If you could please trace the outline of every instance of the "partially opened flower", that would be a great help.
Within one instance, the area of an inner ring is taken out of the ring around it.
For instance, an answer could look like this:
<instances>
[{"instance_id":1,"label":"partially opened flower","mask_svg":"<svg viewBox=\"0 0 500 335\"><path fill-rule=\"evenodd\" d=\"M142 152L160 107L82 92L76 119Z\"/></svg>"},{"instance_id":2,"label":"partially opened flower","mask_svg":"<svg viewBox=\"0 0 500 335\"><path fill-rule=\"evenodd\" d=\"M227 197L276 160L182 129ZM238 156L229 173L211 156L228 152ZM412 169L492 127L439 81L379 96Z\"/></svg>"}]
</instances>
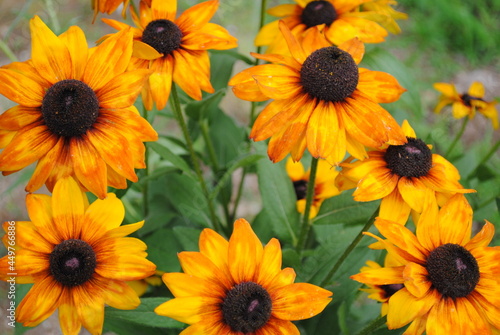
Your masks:
<instances>
[{"instance_id":1,"label":"partially opened flower","mask_svg":"<svg viewBox=\"0 0 500 335\"><path fill-rule=\"evenodd\" d=\"M142 98L146 109L151 110L154 102L159 110L165 107L170 94L172 81L179 85L192 99L201 100L203 91L213 94L214 90L210 82L210 63L207 49L223 50L237 47L237 39L230 35L228 31L219 25L209 22L219 6L219 0L213 0L200 3L186 10L176 20L177 0L152 0L150 6L143 0L140 3L140 10L139 17L132 11L132 17L137 27L132 29L134 36L134 55L131 66L135 68L150 69L154 72L150 77L142 92ZM104 22L119 30L126 29L128 25L119 21L108 19L103 19Z\"/></svg>"},{"instance_id":2,"label":"partially opened flower","mask_svg":"<svg viewBox=\"0 0 500 335\"><path fill-rule=\"evenodd\" d=\"M19 221L15 223L16 242L15 277L16 283L35 283L18 306L16 312L16 320L26 326L36 326L58 310L60 325L64 335L79 334L82 325L92 334L101 334L104 320L104 304L120 309L134 309L141 303L135 291L127 285L126 281L138 280L153 275L156 266L146 259L146 245L137 238L125 237L143 226L144 221L120 227L126 213L123 204L113 193L109 193L106 199L96 201L89 205L87 197L72 177L62 179L55 185L52 196L37 194L28 194L26 198L27 208L31 221ZM7 256L0 259L0 279L6 280L12 276L12 265ZM3 227L7 233L10 225L6 222ZM8 240L6 234L2 240L7 247Z\"/></svg>"},{"instance_id":3,"label":"partially opened flower","mask_svg":"<svg viewBox=\"0 0 500 335\"><path fill-rule=\"evenodd\" d=\"M318 27L323 31L328 41L332 44L339 45L355 37L366 43L378 43L383 42L388 34L386 30L375 21L385 17L387 11L385 7L379 12L380 7L373 7L373 11L368 12L360 12L360 6L366 3L371 3L371 0L357 0L353 1L337 0L318 1L314 0L295 0L296 4L282 4L267 10L270 15L280 18L291 31L295 38L301 41L306 32L313 27ZM289 54L284 38L280 33L278 19L262 27L254 41L257 46L268 46L266 53Z\"/></svg>"},{"instance_id":4,"label":"partially opened flower","mask_svg":"<svg viewBox=\"0 0 500 335\"><path fill-rule=\"evenodd\" d=\"M293 56L252 54L256 57L275 63L255 66L245 70L230 79L229 85L233 85L233 92L241 99L252 101L274 100L265 107L254 123L250 136L257 142L271 137L268 148L269 157L274 162L281 161L289 152L295 161L300 160L306 147L314 158L327 158L333 165L343 159L347 150L353 156L362 159L366 156L365 146L379 147L385 144L403 144L407 141L402 130L389 113L378 104L396 101L404 91L395 78L384 72L372 71L358 67L364 53L364 44L357 39L351 40L337 47L329 44L319 32L317 28L310 29L300 45L285 24L281 21L280 28Z\"/></svg>"},{"instance_id":5,"label":"partially opened flower","mask_svg":"<svg viewBox=\"0 0 500 335\"><path fill-rule=\"evenodd\" d=\"M360 290L369 293L368 298L375 300L381 303L381 315L383 316L387 315L388 307L388 302L390 298L394 294L404 287L404 285L400 283L394 284L380 284L378 285L367 283L368 288L361 288ZM387 254L385 258L383 267L376 262L372 261L367 261L365 266L360 269L361 273L365 272L369 272L383 268L392 268L400 266L405 264L399 263L391 254Z\"/></svg>"},{"instance_id":6,"label":"partially opened flower","mask_svg":"<svg viewBox=\"0 0 500 335\"><path fill-rule=\"evenodd\" d=\"M436 204L430 205L421 215L414 234L401 224L378 218L375 225L386 240L368 233L384 244L388 252L400 262L401 266L374 268L355 275L350 278L371 285L405 285L389 298L388 303L387 325L389 329L400 328L411 323L404 333L420 335L425 331L427 335L456 334L498 334L500 328L499 309L500 283L500 248L488 246L495 234L494 226L487 221L481 230L471 239L472 217L472 209L462 194L456 194L438 212Z\"/></svg>"},{"instance_id":7,"label":"partially opened flower","mask_svg":"<svg viewBox=\"0 0 500 335\"><path fill-rule=\"evenodd\" d=\"M309 217L312 218L316 217L324 200L340 194L340 192L335 185L335 180L339 172L330 164L324 160L319 160L316 174L313 199L311 206ZM306 197L310 174L310 170L305 171L301 162L295 162L289 157L286 164L287 173L292 181L297 199L297 211L302 214L305 212L306 202Z\"/></svg>"},{"instance_id":8,"label":"partially opened flower","mask_svg":"<svg viewBox=\"0 0 500 335\"><path fill-rule=\"evenodd\" d=\"M155 309L156 313L191 325L180 334L225 334L229 335L250 334L270 335L279 334L286 335L299 333L298 328L290 321L310 318L320 313L331 300L331 292L308 283L294 283L296 273L290 268L281 269L282 256L279 240L272 238L264 248L246 220L240 219L234 223L234 230L229 242L211 229L206 229L202 232L199 242L200 252L181 252L178 256L184 273L168 273L163 276L163 280L175 297Z\"/></svg>"},{"instance_id":9,"label":"partially opened flower","mask_svg":"<svg viewBox=\"0 0 500 335\"><path fill-rule=\"evenodd\" d=\"M454 118L459 119L466 116L472 119L475 115L476 111L482 114L486 117L491 120L494 129L499 128L499 121L498 112L495 107L497 102L495 100L488 102L484 100L485 90L484 86L482 83L475 81L470 85L469 90L465 93L459 94L453 84L445 83L436 83L433 85L435 89L441 93L439 101L434 110L436 113L440 113L445 106L452 105L452 114Z\"/></svg>"},{"instance_id":10,"label":"partially opened flower","mask_svg":"<svg viewBox=\"0 0 500 335\"><path fill-rule=\"evenodd\" d=\"M105 198L108 185L117 188L127 188L127 180L138 181L134 168L145 168L144 156L145 148L142 142L157 140L157 134L147 121L141 117L133 104L150 72L146 70L126 71L132 52L132 33L124 31L89 51L83 31L74 25L58 37L36 16L30 22L32 37L32 59L23 63L13 63L0 69L0 93L19 104L0 115L0 148L4 148L0 155L0 169L4 175L16 172L38 161L36 168L25 189L30 193L46 184L51 191L57 179L72 175L84 187L101 198Z\"/></svg>"},{"instance_id":11,"label":"partially opened flower","mask_svg":"<svg viewBox=\"0 0 500 335\"><path fill-rule=\"evenodd\" d=\"M368 152L368 159L354 161L350 158L341 164L342 169L337 180L338 187L342 190L356 188L353 196L356 201L370 201L381 199L380 217L405 224L411 211L418 213L422 212L425 197L430 195L436 199L441 206L446 200L456 193L466 193L475 192L474 190L464 189L459 182L460 176L458 171L453 165L440 155L432 153L430 147L416 136L415 132L406 120L403 123L403 129L407 137L408 142L403 145L390 145L385 148Z\"/></svg>"}]
</instances>

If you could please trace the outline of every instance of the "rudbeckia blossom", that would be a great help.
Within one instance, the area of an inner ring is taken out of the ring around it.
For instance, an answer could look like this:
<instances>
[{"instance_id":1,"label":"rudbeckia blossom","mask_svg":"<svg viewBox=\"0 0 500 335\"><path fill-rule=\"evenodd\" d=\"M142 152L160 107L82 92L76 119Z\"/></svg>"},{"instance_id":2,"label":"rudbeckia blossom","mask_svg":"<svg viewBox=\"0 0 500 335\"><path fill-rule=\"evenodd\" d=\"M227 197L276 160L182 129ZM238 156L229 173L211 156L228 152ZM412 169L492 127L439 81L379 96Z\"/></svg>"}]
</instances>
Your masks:
<instances>
[{"instance_id":1,"label":"rudbeckia blossom","mask_svg":"<svg viewBox=\"0 0 500 335\"><path fill-rule=\"evenodd\" d=\"M200 3L186 10L176 20L177 0L152 0L150 7L145 1L141 1L139 17L132 11L132 18L138 28L132 28L134 35L134 56L130 67L138 69L150 69L154 72L150 77L142 92L142 98L146 109L151 110L154 102L159 110L165 107L171 91L172 80L180 86L182 90L192 98L198 100L202 100L202 90L212 94L214 90L210 82L210 64L207 50L211 49L222 50L230 49L237 46L237 39L231 36L228 31L221 26L213 23L209 23L219 6L219 0L213 0ZM103 18L104 22L119 30L126 29L128 25L118 21Z\"/></svg>"},{"instance_id":2,"label":"rudbeckia blossom","mask_svg":"<svg viewBox=\"0 0 500 335\"><path fill-rule=\"evenodd\" d=\"M339 172L330 164L324 160L319 160L316 175L313 200L310 211L309 218L315 218L323 201L339 194L340 192L335 185L335 180ZM289 157L286 164L287 173L291 180L292 180L297 200L296 206L299 213L304 213L306 205L306 197L310 174L310 170L305 171L301 162L295 162Z\"/></svg>"},{"instance_id":3,"label":"rudbeckia blossom","mask_svg":"<svg viewBox=\"0 0 500 335\"><path fill-rule=\"evenodd\" d=\"M84 187L102 199L106 196L107 185L117 188L127 188L126 180L138 181L134 168L145 168L143 142L157 140L157 134L147 121L141 117L133 104L150 72L146 70L126 71L132 52L132 33L125 31L107 40L99 46L89 50L83 31L74 25L58 37L36 16L30 22L32 38L32 59L23 63L13 63L0 69L0 94L19 104L0 115L0 148L4 148L0 155L0 170L5 175L13 173L37 161L37 166L25 190L32 193L44 184L51 190L57 180L66 176L73 176Z\"/></svg>"},{"instance_id":4,"label":"rudbeckia blossom","mask_svg":"<svg viewBox=\"0 0 500 335\"><path fill-rule=\"evenodd\" d=\"M499 309L500 283L500 248L487 246L494 236L494 225L487 222L475 236L471 239L472 217L472 210L463 195L457 194L438 212L435 203L422 213L414 234L403 225L388 220L378 219L375 225L386 241L369 233L365 234L376 237L402 266L386 267L364 271L350 278L369 285L392 285L403 284L404 286L390 297L388 303L387 325L389 329L396 329L411 323L404 334L421 334L425 331L427 335L456 334L497 334L500 329Z\"/></svg>"},{"instance_id":5,"label":"rudbeckia blossom","mask_svg":"<svg viewBox=\"0 0 500 335\"><path fill-rule=\"evenodd\" d=\"M360 290L369 293L368 298L375 300L381 303L381 315L383 316L387 315L388 307L388 302L391 296L397 292L405 286L399 283L397 284L383 284L377 285L367 283L368 288L361 288ZM391 254L387 254L385 258L384 265L383 267L376 262L372 261L367 261L365 266L360 269L360 273L378 270L384 267L385 268L391 268L400 266L405 264L400 264Z\"/></svg>"},{"instance_id":6,"label":"rudbeckia blossom","mask_svg":"<svg viewBox=\"0 0 500 335\"><path fill-rule=\"evenodd\" d=\"M445 106L452 105L452 114L454 118L459 119L468 116L471 120L475 115L476 111L482 114L486 117L491 120L494 129L498 129L499 126L498 113L495 100L488 102L484 100L485 90L483 84L476 81L471 84L468 91L460 95L453 84L445 83L436 83L433 85L435 89L441 93L441 95L438 103L434 110L436 113L440 113Z\"/></svg>"},{"instance_id":7,"label":"rudbeckia blossom","mask_svg":"<svg viewBox=\"0 0 500 335\"><path fill-rule=\"evenodd\" d=\"M342 169L337 179L337 186L342 190L350 189L356 187L353 197L357 201L370 201L381 199L380 217L405 224L408 219L410 212L421 213L423 209L424 200L426 196L433 196L441 206L449 198L456 193L466 193L475 192L474 190L464 189L459 182L460 176L458 171L449 161L437 154L432 154L430 146L416 136L415 132L406 120L403 123L403 129L407 137L407 143L403 145L389 145L387 148L368 152L368 158L362 161L353 161L351 157L345 162L340 164Z\"/></svg>"},{"instance_id":8,"label":"rudbeckia blossom","mask_svg":"<svg viewBox=\"0 0 500 335\"><path fill-rule=\"evenodd\" d=\"M255 57L275 63L255 66L245 70L233 77L229 82L236 96L244 100L257 101L274 100L265 107L254 123L250 136L257 142L271 137L268 148L268 155L273 162L281 161L289 152L295 161L300 160L306 147L314 158L327 158L333 164L342 160L347 150L353 156L362 159L367 156L364 146L380 147L386 143L393 144L403 144L407 141L402 130L389 113L378 104L396 101L404 91L395 78L384 72L372 71L357 67L364 54L364 44L357 39L351 40L339 46L330 46L316 28L310 30L300 46L284 23L280 23L280 28L288 44L292 56L251 54Z\"/></svg>"},{"instance_id":9,"label":"rudbeckia blossom","mask_svg":"<svg viewBox=\"0 0 500 335\"><path fill-rule=\"evenodd\" d=\"M156 313L191 325L180 334L224 334L229 335L252 334L269 335L280 334L284 335L299 334L299 329L290 321L309 318L320 313L330 303L332 292L308 283L294 283L296 273L290 268L281 269L282 256L279 240L272 238L264 248L246 220L240 219L234 223L234 230L229 242L211 229L205 229L201 234L199 242L200 252L180 252L178 256L184 273L168 273L163 275L163 280L175 297L155 309Z\"/></svg>"},{"instance_id":10,"label":"rudbeckia blossom","mask_svg":"<svg viewBox=\"0 0 500 335\"><path fill-rule=\"evenodd\" d=\"M385 12L374 11L364 12L359 11L361 5L372 2L369 0L328 0L324 1L306 0L295 0L296 4L282 4L267 10L268 14L280 18L291 31L294 36L300 41L307 31L315 26L321 29L331 44L339 45L355 37L359 38L366 43L378 43L383 42L388 34L386 30L373 19L385 18ZM289 54L285 41L280 33L278 19L262 27L255 40L256 46L268 46L266 53Z\"/></svg>"},{"instance_id":11,"label":"rudbeckia blossom","mask_svg":"<svg viewBox=\"0 0 500 335\"><path fill-rule=\"evenodd\" d=\"M105 304L120 309L134 309L141 303L137 295L125 282L144 278L153 274L156 266L146 259L146 245L138 239L125 236L137 230L143 226L144 221L120 227L125 215L123 203L111 192L105 200L97 200L89 205L88 199L74 180L70 177L61 179L55 186L52 196L38 194L28 194L26 198L28 213L31 221L15 221L15 240L16 246L14 271L7 256L0 259L0 279L7 280L14 272L16 283L35 283L18 306L16 312L16 320L26 326L35 327L58 309L60 325L64 335L79 334L82 325L92 334L102 334ZM7 221L4 225L5 232L10 231L10 225ZM6 234L2 240L7 247L9 240Z\"/></svg>"}]
</instances>

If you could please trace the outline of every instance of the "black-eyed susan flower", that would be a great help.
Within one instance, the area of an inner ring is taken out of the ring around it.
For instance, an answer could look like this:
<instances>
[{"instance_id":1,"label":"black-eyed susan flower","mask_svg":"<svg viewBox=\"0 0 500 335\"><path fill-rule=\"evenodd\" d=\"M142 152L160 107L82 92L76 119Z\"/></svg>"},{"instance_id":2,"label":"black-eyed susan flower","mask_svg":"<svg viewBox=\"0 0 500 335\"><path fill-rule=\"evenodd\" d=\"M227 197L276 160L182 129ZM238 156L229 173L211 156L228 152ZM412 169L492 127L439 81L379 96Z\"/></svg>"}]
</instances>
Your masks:
<instances>
[{"instance_id":1,"label":"black-eyed susan flower","mask_svg":"<svg viewBox=\"0 0 500 335\"><path fill-rule=\"evenodd\" d=\"M324 200L340 194L340 193L335 184L335 180L339 172L330 164L324 160L319 160L316 174L313 200L311 205L309 218L315 218ZM288 175L292 181L297 199L296 205L298 213L304 213L306 205L306 196L310 174L310 170L305 171L301 162L293 162L292 158L288 158L286 165L286 170Z\"/></svg>"},{"instance_id":2,"label":"black-eyed susan flower","mask_svg":"<svg viewBox=\"0 0 500 335\"><path fill-rule=\"evenodd\" d=\"M452 114L454 118L459 119L467 116L471 120L477 111L490 119L495 130L499 127L499 121L498 112L496 109L496 102L495 100L488 102L484 100L485 90L484 86L482 83L475 81L470 86L467 92L460 95L453 84L445 83L436 83L433 85L435 89L441 93L439 101L433 112L440 113L445 106L452 105Z\"/></svg>"},{"instance_id":3,"label":"black-eyed susan flower","mask_svg":"<svg viewBox=\"0 0 500 335\"><path fill-rule=\"evenodd\" d=\"M177 0L152 0L150 7L145 1L141 1L139 18L132 11L132 17L137 27L132 29L134 36L134 55L131 66L137 69L149 69L153 71L142 92L143 103L148 110L153 109L153 101L158 109L162 109L166 106L171 90L172 81L179 85L184 92L194 99L201 100L203 91L213 94L214 90L210 82L210 64L207 49L223 50L237 47L237 39L231 36L226 29L219 25L209 22L219 6L219 0L213 0L200 3L186 10L176 20ZM107 19L102 20L118 30L126 29L128 25L118 21Z\"/></svg>"},{"instance_id":4,"label":"black-eyed susan flower","mask_svg":"<svg viewBox=\"0 0 500 335\"><path fill-rule=\"evenodd\" d=\"M383 72L373 71L357 67L364 54L364 44L357 39L351 40L339 46L330 46L316 28L310 29L301 46L282 21L280 27L293 56L252 54L256 57L275 63L255 66L245 70L233 77L229 82L236 96L244 100L255 101L274 100L265 107L254 123L250 136L257 142L271 137L268 148L268 155L273 162L281 161L289 152L295 161L300 160L306 147L314 158L327 158L333 164L342 160L347 150L352 155L361 159L367 157L364 146L379 147L386 143L395 144L403 144L407 141L402 130L389 113L378 104L382 102L394 102L405 91L393 76Z\"/></svg>"},{"instance_id":5,"label":"black-eyed susan flower","mask_svg":"<svg viewBox=\"0 0 500 335\"><path fill-rule=\"evenodd\" d=\"M466 193L475 192L474 190L464 189L459 182L460 176L458 171L449 161L437 154L432 154L430 146L416 136L415 132L405 119L402 127L407 137L407 143L403 145L390 145L385 148L368 152L368 158L362 161L354 161L350 158L341 164L342 169L337 179L337 186L342 190L357 188L353 194L355 201L370 201L381 199L380 217L405 224L412 210L416 213L422 213L425 196L435 197L441 206L450 197L456 193Z\"/></svg>"},{"instance_id":6,"label":"black-eyed susan flower","mask_svg":"<svg viewBox=\"0 0 500 335\"><path fill-rule=\"evenodd\" d=\"M75 25L57 37L37 16L30 21L32 37L32 59L23 63L13 63L0 69L0 93L19 104L0 115L0 147L4 148L0 155L0 169L4 175L14 173L37 161L37 166L25 190L32 193L46 183L50 191L58 179L71 175L84 187L101 198L105 198L108 185L117 188L127 188L126 180L138 181L134 168L145 168L144 156L145 148L142 142L157 140L157 134L147 121L141 117L133 104L150 72L146 70L126 71L132 52L132 33L124 31L89 51L83 31Z\"/></svg>"},{"instance_id":7,"label":"black-eyed susan flower","mask_svg":"<svg viewBox=\"0 0 500 335\"><path fill-rule=\"evenodd\" d=\"M142 227L144 221L120 227L126 213L123 204L113 193L109 193L106 199L96 201L89 205L88 199L79 186L70 176L57 182L51 196L39 194L28 194L26 198L28 213L31 221L19 221L15 223L16 248L15 265L9 264L8 255L0 259L0 279L5 280L11 277L14 271L16 283L35 283L16 309L16 320L27 326L36 326L51 315L57 308L62 332L66 335L79 333L81 326L85 327L91 334L101 334L104 318L104 304L120 309L134 309L141 303L135 291L127 285L126 281L136 280L151 276L155 270L155 265L146 259L146 245L138 239L125 236ZM8 240L6 234L2 240L7 247ZM5 223L4 228L6 232L9 224Z\"/></svg>"},{"instance_id":8,"label":"black-eyed susan flower","mask_svg":"<svg viewBox=\"0 0 500 335\"><path fill-rule=\"evenodd\" d=\"M281 269L282 256L279 240L272 238L264 248L246 220L240 219L234 223L234 230L229 242L211 229L206 229L202 232L199 242L200 252L180 252L178 256L184 273L168 273L163 276L163 280L175 297L155 309L156 313L191 325L180 334L220 334L235 335L240 334L281 335L299 334L298 328L290 321L309 318L319 314L331 300L332 293L324 289L308 283L294 283L296 273L290 268Z\"/></svg>"},{"instance_id":9,"label":"black-eyed susan flower","mask_svg":"<svg viewBox=\"0 0 500 335\"><path fill-rule=\"evenodd\" d=\"M385 29L376 22L368 15L359 11L361 4L370 2L372 0L358 0L354 1L336 0L317 1L315 0L295 0L296 4L285 4L279 5L268 10L269 15L281 18L281 19L291 31L297 40L301 41L306 32L313 27L318 27L323 31L326 37L331 44L339 45L355 37L359 38L366 43L378 43L383 42L388 33ZM262 27L255 40L256 46L268 46L266 53L289 54L286 43L279 29L279 19ZM374 13L373 17L378 18L385 15L382 13Z\"/></svg>"},{"instance_id":10,"label":"black-eyed susan flower","mask_svg":"<svg viewBox=\"0 0 500 335\"><path fill-rule=\"evenodd\" d=\"M404 333L420 335L425 331L427 335L456 334L498 334L500 328L499 309L500 283L500 248L488 246L494 236L494 226L487 221L481 230L471 239L472 217L472 210L462 194L456 194L438 211L435 202L425 209L420 217L415 234L399 223L382 219L376 220L375 225L386 241L370 233L365 233L378 239L385 247L402 265L394 267L385 267L362 272L350 278L369 285L391 285L402 284L405 285L388 299L387 325L389 329L396 329L411 323Z\"/></svg>"},{"instance_id":11,"label":"black-eyed susan flower","mask_svg":"<svg viewBox=\"0 0 500 335\"><path fill-rule=\"evenodd\" d=\"M361 288L360 290L369 293L368 298L375 300L381 303L381 315L383 316L387 315L388 307L388 302L391 296L404 287L404 285L400 283L394 284L384 284L376 285L367 283L368 288ZM385 258L383 267L376 262L372 261L367 261L365 266L360 269L361 273L380 269L384 267L387 268L391 268L400 266L405 264L400 264L391 254L387 254Z\"/></svg>"}]
</instances>

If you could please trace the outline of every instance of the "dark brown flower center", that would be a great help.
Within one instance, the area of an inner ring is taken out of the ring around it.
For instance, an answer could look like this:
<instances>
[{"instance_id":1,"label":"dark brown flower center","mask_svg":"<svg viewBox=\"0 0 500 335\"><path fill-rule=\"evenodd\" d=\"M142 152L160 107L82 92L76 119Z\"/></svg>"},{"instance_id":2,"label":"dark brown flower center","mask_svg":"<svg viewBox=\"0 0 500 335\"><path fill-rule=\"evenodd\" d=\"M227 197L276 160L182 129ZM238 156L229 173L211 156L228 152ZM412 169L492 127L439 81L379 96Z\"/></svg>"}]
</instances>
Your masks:
<instances>
[{"instance_id":1,"label":"dark brown flower center","mask_svg":"<svg viewBox=\"0 0 500 335\"><path fill-rule=\"evenodd\" d=\"M240 332L244 334L253 333L265 325L271 316L272 302L270 295L262 286L253 282L243 282L238 284L228 291L222 305L222 311L224 322L230 327L233 332Z\"/></svg>"},{"instance_id":2,"label":"dark brown flower center","mask_svg":"<svg viewBox=\"0 0 500 335\"><path fill-rule=\"evenodd\" d=\"M334 46L330 46L314 51L304 62L300 71L301 79L301 83L305 92L312 96L321 100L332 102L339 102L350 96L357 87L359 78L358 67L354 60L350 54Z\"/></svg>"},{"instance_id":3,"label":"dark brown flower center","mask_svg":"<svg viewBox=\"0 0 500 335\"><path fill-rule=\"evenodd\" d=\"M421 177L427 175L432 166L432 153L425 143L419 139L407 137L408 142L403 145L390 145L387 149L384 158L387 164L387 168L391 170L395 174L401 177Z\"/></svg>"},{"instance_id":4,"label":"dark brown flower center","mask_svg":"<svg viewBox=\"0 0 500 335\"><path fill-rule=\"evenodd\" d=\"M329 27L337 17L336 11L334 7L330 2L326 1L312 1L306 5L302 13L301 18L302 23L306 25L309 28L318 25L325 24Z\"/></svg>"},{"instance_id":5,"label":"dark brown flower center","mask_svg":"<svg viewBox=\"0 0 500 335\"><path fill-rule=\"evenodd\" d=\"M92 247L87 243L78 239L68 239L55 246L49 257L49 269L54 279L63 285L69 287L73 287L81 285L88 281L93 276L96 265L96 255Z\"/></svg>"},{"instance_id":6,"label":"dark brown flower center","mask_svg":"<svg viewBox=\"0 0 500 335\"><path fill-rule=\"evenodd\" d=\"M95 122L99 114L99 102L95 93L88 85L78 80L71 79L60 81L51 86L46 92L42 102L41 110L44 121L50 131L55 134L67 137L73 137L82 135L90 129Z\"/></svg>"},{"instance_id":7,"label":"dark brown flower center","mask_svg":"<svg viewBox=\"0 0 500 335\"><path fill-rule=\"evenodd\" d=\"M391 296L404 287L404 285L402 284L389 284L385 285L379 285L378 287L384 291L384 298L389 299Z\"/></svg>"},{"instance_id":8,"label":"dark brown flower center","mask_svg":"<svg viewBox=\"0 0 500 335\"><path fill-rule=\"evenodd\" d=\"M307 194L307 192L308 182L305 180L297 180L299 181L294 181L293 184L297 200L305 199Z\"/></svg>"},{"instance_id":9,"label":"dark brown flower center","mask_svg":"<svg viewBox=\"0 0 500 335\"><path fill-rule=\"evenodd\" d=\"M468 296L474 289L479 281L480 275L478 263L472 254L462 246L455 244L448 243L440 246L433 250L429 255L427 259L426 266L428 273L428 277L435 289L444 297L456 298Z\"/></svg>"},{"instance_id":10,"label":"dark brown flower center","mask_svg":"<svg viewBox=\"0 0 500 335\"><path fill-rule=\"evenodd\" d=\"M151 21L143 31L142 42L146 43L165 56L169 54L180 47L183 34L179 27L171 21L164 19L158 19L160 20Z\"/></svg>"},{"instance_id":11,"label":"dark brown flower center","mask_svg":"<svg viewBox=\"0 0 500 335\"><path fill-rule=\"evenodd\" d=\"M472 102L473 100L484 101L483 99L478 97L472 96L467 93L465 93L460 96L460 97L462 101L466 106L471 107L472 107Z\"/></svg>"}]
</instances>

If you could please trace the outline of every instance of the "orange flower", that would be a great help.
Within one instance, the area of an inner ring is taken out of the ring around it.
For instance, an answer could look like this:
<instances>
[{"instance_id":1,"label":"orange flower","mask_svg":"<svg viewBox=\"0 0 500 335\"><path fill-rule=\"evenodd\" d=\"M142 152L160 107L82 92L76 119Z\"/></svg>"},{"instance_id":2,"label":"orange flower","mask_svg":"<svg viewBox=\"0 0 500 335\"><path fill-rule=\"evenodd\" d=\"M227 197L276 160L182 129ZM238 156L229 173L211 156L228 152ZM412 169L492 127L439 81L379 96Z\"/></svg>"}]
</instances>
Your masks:
<instances>
[{"instance_id":1,"label":"orange flower","mask_svg":"<svg viewBox=\"0 0 500 335\"><path fill-rule=\"evenodd\" d=\"M323 1L309 0L295 0L296 4L285 4L279 5L268 10L269 14L280 18L291 31L294 36L300 42L307 31L314 27L320 28L324 33L328 41L333 44L339 45L355 37L359 38L366 43L379 43L383 41L387 35L387 31L372 19L386 16L381 13L375 12L370 12L371 16L366 13L359 12L360 5L371 2L371 0L330 0ZM278 19L262 27L255 40L256 46L268 46L266 53L290 54L285 41L280 33Z\"/></svg>"},{"instance_id":2,"label":"orange flower","mask_svg":"<svg viewBox=\"0 0 500 335\"><path fill-rule=\"evenodd\" d=\"M177 84L193 99L201 100L203 91L213 94L214 90L210 82L210 64L207 49L223 50L237 47L237 40L233 37L222 26L209 22L219 6L219 0L213 0L200 3L186 10L176 20L177 0L151 0L151 7L143 0L140 4L140 12L139 17L132 11L132 18L138 28L132 28L134 35L134 54L131 67L137 69L150 69L154 72L150 77L142 92L143 102L147 110L152 110L154 101L158 110L165 108L171 90L172 80ZM119 30L129 28L127 24L112 19L102 19L105 23Z\"/></svg>"},{"instance_id":3,"label":"orange flower","mask_svg":"<svg viewBox=\"0 0 500 335\"><path fill-rule=\"evenodd\" d=\"M430 196L438 199L440 206L455 193L466 193L475 192L474 190L464 189L459 182L460 176L458 171L453 165L440 155L432 154L430 148L421 140L417 138L415 132L405 119L402 127L409 141L403 145L391 145L384 149L368 152L368 159L352 162L352 158L341 164L342 170L337 178L337 186L342 190L357 188L353 194L355 201L370 201L382 199L379 217L405 224L411 211L422 213L425 196Z\"/></svg>"},{"instance_id":4,"label":"orange flower","mask_svg":"<svg viewBox=\"0 0 500 335\"><path fill-rule=\"evenodd\" d=\"M122 4L123 4L122 15L124 18L126 13L126 8L127 8L130 0L91 0L92 2L92 8L94 11L94 16L93 21L94 19L94 22L96 17L99 12L104 13L111 14Z\"/></svg>"},{"instance_id":5,"label":"orange flower","mask_svg":"<svg viewBox=\"0 0 500 335\"><path fill-rule=\"evenodd\" d=\"M324 160L319 160L317 170L315 181L314 194L309 216L312 220L317 215L324 200L340 194L340 192L335 185L335 179L339 172L330 164ZM297 198L297 211L302 214L305 212L306 202L306 195L310 174L310 170L304 172L304 168L301 162L294 162L290 157L286 163L286 169L288 175L292 181Z\"/></svg>"},{"instance_id":6,"label":"orange flower","mask_svg":"<svg viewBox=\"0 0 500 335\"><path fill-rule=\"evenodd\" d=\"M141 117L133 104L150 72L146 70L126 71L132 52L132 33L125 30L89 51L83 31L74 25L58 37L36 16L30 22L32 38L32 59L24 63L14 63L0 70L0 93L19 104L0 115L0 148L4 148L0 155L0 170L5 175L16 172L37 161L37 166L26 188L29 193L46 184L51 191L56 181L66 176L73 176L85 188L101 198L106 196L107 185L117 188L127 188L127 180L138 181L134 168L145 168L143 142L157 140L157 134L147 121Z\"/></svg>"},{"instance_id":7,"label":"orange flower","mask_svg":"<svg viewBox=\"0 0 500 335\"><path fill-rule=\"evenodd\" d=\"M240 219L234 223L234 232L228 241L211 229L205 229L201 234L199 244L200 252L181 252L178 256L184 273L168 273L163 275L163 280L175 297L154 309L157 314L169 317L191 325L180 334L220 334L233 335L248 334L271 335L277 334L286 335L298 335L300 330L290 321L310 318L320 313L331 300L331 292L314 285L306 283L294 283L296 273L290 268L281 269L281 250L279 241L273 237L264 248L246 220Z\"/></svg>"},{"instance_id":8,"label":"orange flower","mask_svg":"<svg viewBox=\"0 0 500 335\"><path fill-rule=\"evenodd\" d=\"M397 123L387 111L378 104L396 101L404 91L395 78L384 72L372 71L357 67L364 54L364 45L356 38L336 47L330 45L319 32L317 28L310 29L301 47L283 22L280 27L293 56L252 54L256 57L275 63L255 66L239 73L230 80L229 85L233 85L233 91L239 98L252 101L274 100L265 107L256 120L249 136L257 142L271 137L268 149L269 156L273 162L281 161L289 152L295 161L300 160L306 147L314 158L326 158L333 164L342 160L347 150L352 155L360 159L367 157L364 146L379 147L386 143L398 145L406 142L406 137Z\"/></svg>"}]
</instances>

